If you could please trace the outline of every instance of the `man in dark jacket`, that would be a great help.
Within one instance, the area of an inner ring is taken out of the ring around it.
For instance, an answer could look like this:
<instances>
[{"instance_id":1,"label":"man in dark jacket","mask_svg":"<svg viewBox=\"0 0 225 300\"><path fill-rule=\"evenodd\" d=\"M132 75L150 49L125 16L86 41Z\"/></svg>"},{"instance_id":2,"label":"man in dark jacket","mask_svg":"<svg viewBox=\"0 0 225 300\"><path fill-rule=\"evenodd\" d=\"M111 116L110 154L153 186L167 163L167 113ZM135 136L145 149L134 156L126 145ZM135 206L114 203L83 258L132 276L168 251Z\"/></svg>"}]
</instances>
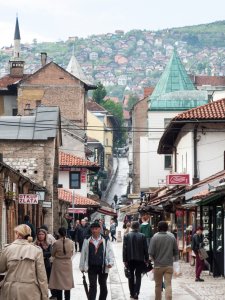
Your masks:
<instances>
[{"instance_id":1,"label":"man in dark jacket","mask_svg":"<svg viewBox=\"0 0 225 300\"><path fill-rule=\"evenodd\" d=\"M31 233L33 240L34 241L36 237L36 231L34 226L31 222L30 224L30 219L29 215L25 215L24 218L24 224L28 225L31 229Z\"/></svg>"},{"instance_id":2,"label":"man in dark jacket","mask_svg":"<svg viewBox=\"0 0 225 300\"><path fill-rule=\"evenodd\" d=\"M88 225L86 220L84 219L82 219L81 222L81 224L78 229L77 235L79 246L79 252L81 252L84 239L90 237L90 226Z\"/></svg>"},{"instance_id":3,"label":"man in dark jacket","mask_svg":"<svg viewBox=\"0 0 225 300\"><path fill-rule=\"evenodd\" d=\"M192 240L191 246L196 256L196 276L195 281L199 281L200 282L204 281L204 279L200 278L201 273L204 267L204 260L201 260L199 256L199 249L203 247L204 246L203 239L203 229L202 227L198 227L195 234L193 235Z\"/></svg>"},{"instance_id":4,"label":"man in dark jacket","mask_svg":"<svg viewBox=\"0 0 225 300\"><path fill-rule=\"evenodd\" d=\"M148 263L149 257L146 237L141 233L139 231L139 223L135 220L131 225L131 230L128 234L124 235L123 248L123 261L125 265L130 271L130 277L128 280L130 293L130 297L134 299L138 299L139 294L141 285L141 275L143 271L145 263ZM136 281L135 279L136 276Z\"/></svg>"}]
</instances>

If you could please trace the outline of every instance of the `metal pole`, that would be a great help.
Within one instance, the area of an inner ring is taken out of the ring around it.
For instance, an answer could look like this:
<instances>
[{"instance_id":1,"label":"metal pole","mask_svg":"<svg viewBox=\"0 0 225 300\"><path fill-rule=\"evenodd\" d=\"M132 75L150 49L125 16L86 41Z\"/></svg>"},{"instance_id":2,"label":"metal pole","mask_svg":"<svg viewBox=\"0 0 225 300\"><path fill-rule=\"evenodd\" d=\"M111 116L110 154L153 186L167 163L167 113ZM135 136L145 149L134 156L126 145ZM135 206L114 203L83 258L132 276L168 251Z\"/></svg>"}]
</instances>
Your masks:
<instances>
[{"instance_id":1,"label":"metal pole","mask_svg":"<svg viewBox=\"0 0 225 300\"><path fill-rule=\"evenodd\" d=\"M73 228L74 230L74 211L75 197L75 192L73 188L72 195L72 201L73 215L73 221L72 219Z\"/></svg>"}]
</instances>

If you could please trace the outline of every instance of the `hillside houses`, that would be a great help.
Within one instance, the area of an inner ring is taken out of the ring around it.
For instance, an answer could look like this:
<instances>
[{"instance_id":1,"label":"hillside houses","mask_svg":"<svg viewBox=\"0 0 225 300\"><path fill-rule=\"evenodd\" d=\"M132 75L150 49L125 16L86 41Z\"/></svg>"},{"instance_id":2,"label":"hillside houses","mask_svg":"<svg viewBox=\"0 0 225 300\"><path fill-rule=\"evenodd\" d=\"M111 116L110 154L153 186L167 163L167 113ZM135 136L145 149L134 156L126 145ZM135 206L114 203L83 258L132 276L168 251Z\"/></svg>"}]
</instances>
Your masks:
<instances>
[{"instance_id":1,"label":"hillside houses","mask_svg":"<svg viewBox=\"0 0 225 300\"><path fill-rule=\"evenodd\" d=\"M93 77L96 82L100 79L110 83L110 85L117 85L116 75L120 72L125 75L129 74L131 77L129 84L131 91L137 84L142 87L142 93L146 78L153 76L151 79L153 85L155 85L166 64L167 59L171 54L173 48L176 47L178 53L188 72L200 75L205 75L224 76L224 64L225 51L222 45L222 37L219 41L214 37L210 39L210 44L215 38L215 45L205 46L204 40L206 37L201 33L199 34L201 41L197 44L191 44L184 39L189 34L178 32L174 33L172 29L170 30L157 32L136 30L119 35L115 33L111 33L98 35L93 35L85 39L77 39L73 41L62 42L56 45L63 44L64 58L62 62L62 56L60 51L56 51L49 54L62 67L66 67L70 57L72 42L74 45L74 49L76 57L81 65L86 76L89 78ZM33 73L39 64L39 60L37 54L40 52L38 43L30 45L22 45L23 54L27 64L27 73ZM151 62L155 67L152 69L148 69L148 73L141 73L139 79L135 81L136 75L136 66L137 60L142 68ZM0 69L3 75L7 72L6 65L8 58L0 61ZM11 51L10 47L6 47L0 50L2 54L10 57ZM114 75L114 78L108 78L109 73ZM99 75L100 71L104 73L104 77Z\"/></svg>"}]
</instances>

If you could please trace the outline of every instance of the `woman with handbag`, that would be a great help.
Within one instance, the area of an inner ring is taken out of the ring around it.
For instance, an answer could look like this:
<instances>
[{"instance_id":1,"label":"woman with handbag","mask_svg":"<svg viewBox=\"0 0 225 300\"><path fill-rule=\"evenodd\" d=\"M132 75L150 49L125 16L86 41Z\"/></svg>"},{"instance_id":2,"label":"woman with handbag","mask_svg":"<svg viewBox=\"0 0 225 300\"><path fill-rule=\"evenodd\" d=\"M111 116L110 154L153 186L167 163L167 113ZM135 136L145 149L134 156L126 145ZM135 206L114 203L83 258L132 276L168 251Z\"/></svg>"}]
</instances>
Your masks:
<instances>
[{"instance_id":1,"label":"woman with handbag","mask_svg":"<svg viewBox=\"0 0 225 300\"><path fill-rule=\"evenodd\" d=\"M196 276L195 281L202 282L205 280L201 278L200 277L201 273L204 268L204 257L203 259L200 253L201 249L204 247L203 238L203 227L199 226L197 229L195 234L193 235L192 240L191 247L194 252L196 256Z\"/></svg>"}]
</instances>

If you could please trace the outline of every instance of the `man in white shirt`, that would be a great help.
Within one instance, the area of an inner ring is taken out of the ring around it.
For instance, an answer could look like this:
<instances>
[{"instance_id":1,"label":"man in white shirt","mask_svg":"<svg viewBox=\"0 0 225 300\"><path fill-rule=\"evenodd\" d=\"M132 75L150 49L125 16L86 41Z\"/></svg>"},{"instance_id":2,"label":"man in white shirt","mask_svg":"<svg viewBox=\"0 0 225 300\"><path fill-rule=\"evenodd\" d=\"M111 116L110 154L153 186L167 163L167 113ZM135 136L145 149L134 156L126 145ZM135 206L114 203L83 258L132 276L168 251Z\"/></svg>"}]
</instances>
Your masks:
<instances>
[{"instance_id":1,"label":"man in white shirt","mask_svg":"<svg viewBox=\"0 0 225 300\"><path fill-rule=\"evenodd\" d=\"M100 286L100 295L99 300L106 300L108 291L107 290L107 279L109 270L113 265L114 261L114 257L110 242L105 240L100 234L101 228L100 224L97 222L93 222L90 227L91 231L91 237L84 240L81 253L80 264L80 268L81 272L88 272L89 281L90 285L89 292L89 300L95 300L97 291L97 278Z\"/></svg>"}]
</instances>

